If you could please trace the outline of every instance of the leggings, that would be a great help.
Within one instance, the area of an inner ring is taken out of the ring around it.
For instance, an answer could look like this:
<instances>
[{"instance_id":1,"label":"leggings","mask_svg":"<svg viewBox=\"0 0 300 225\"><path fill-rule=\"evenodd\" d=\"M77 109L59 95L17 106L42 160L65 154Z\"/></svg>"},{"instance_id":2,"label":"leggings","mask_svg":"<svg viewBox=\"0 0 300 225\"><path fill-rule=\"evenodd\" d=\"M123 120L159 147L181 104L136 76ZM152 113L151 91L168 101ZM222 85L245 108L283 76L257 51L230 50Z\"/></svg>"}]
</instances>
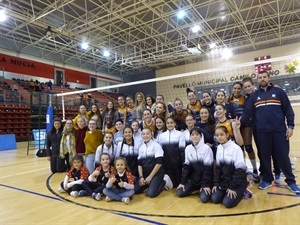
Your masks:
<instances>
[{"instance_id":1,"label":"leggings","mask_svg":"<svg viewBox=\"0 0 300 225\"><path fill-rule=\"evenodd\" d=\"M100 184L97 182L87 181L83 181L82 186L85 191L86 189L86 191L90 196L94 193L100 193L102 194L103 192L104 187L105 189L105 184Z\"/></svg>"},{"instance_id":2,"label":"leggings","mask_svg":"<svg viewBox=\"0 0 300 225\"><path fill-rule=\"evenodd\" d=\"M195 190L200 190L200 186L196 185L191 182L189 179L185 185L185 189L183 192L183 188L180 188L176 190L176 193L178 197L186 197L192 194L192 192L197 191ZM206 203L210 200L211 196L206 194L204 190L202 189L199 193L199 197L201 201L201 202Z\"/></svg>"},{"instance_id":3,"label":"leggings","mask_svg":"<svg viewBox=\"0 0 300 225\"><path fill-rule=\"evenodd\" d=\"M61 182L60 187L64 190L70 194L72 191L78 191L83 190L83 189L82 185L78 184L73 185L72 187L67 190L65 190L63 183L64 182Z\"/></svg>"},{"instance_id":4,"label":"leggings","mask_svg":"<svg viewBox=\"0 0 300 225\"><path fill-rule=\"evenodd\" d=\"M139 181L137 180L136 184L135 182L134 190L136 194L140 194L141 193L148 188L147 195L151 198L153 198L157 196L161 193L164 188L165 184L165 183L164 179L163 181L164 173L157 173L152 179L149 185L145 185L141 186L139 185Z\"/></svg>"},{"instance_id":5,"label":"leggings","mask_svg":"<svg viewBox=\"0 0 300 225\"><path fill-rule=\"evenodd\" d=\"M238 205L239 202L243 199L245 190L247 189L243 188L240 188L236 190L235 190L237 194L236 198L231 198L227 196L227 194L226 189L221 189L217 188L217 191L213 193L212 194L211 198L212 202L216 204L223 203L223 205L227 208L232 208Z\"/></svg>"}]
</instances>

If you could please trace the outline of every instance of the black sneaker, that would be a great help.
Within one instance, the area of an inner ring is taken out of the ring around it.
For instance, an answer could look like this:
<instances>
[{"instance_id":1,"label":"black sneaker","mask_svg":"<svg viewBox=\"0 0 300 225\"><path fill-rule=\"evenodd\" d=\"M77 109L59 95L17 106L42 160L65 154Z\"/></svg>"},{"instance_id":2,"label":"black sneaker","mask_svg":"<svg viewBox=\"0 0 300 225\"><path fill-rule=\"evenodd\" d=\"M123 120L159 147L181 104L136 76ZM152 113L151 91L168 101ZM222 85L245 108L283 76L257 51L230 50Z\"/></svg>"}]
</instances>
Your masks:
<instances>
[{"instance_id":1,"label":"black sneaker","mask_svg":"<svg viewBox=\"0 0 300 225\"><path fill-rule=\"evenodd\" d=\"M260 178L258 174L254 173L252 173L253 181L256 183L260 183Z\"/></svg>"},{"instance_id":2,"label":"black sneaker","mask_svg":"<svg viewBox=\"0 0 300 225\"><path fill-rule=\"evenodd\" d=\"M247 177L251 180L256 183L259 183L260 181L260 177L256 174L251 172L247 172Z\"/></svg>"},{"instance_id":3,"label":"black sneaker","mask_svg":"<svg viewBox=\"0 0 300 225\"><path fill-rule=\"evenodd\" d=\"M81 190L78 192L78 196L82 196L80 197L84 196L88 196L88 192L87 194L86 190Z\"/></svg>"},{"instance_id":4,"label":"black sneaker","mask_svg":"<svg viewBox=\"0 0 300 225\"><path fill-rule=\"evenodd\" d=\"M258 171L259 170L255 169L253 171L254 174L258 175Z\"/></svg>"}]
</instances>

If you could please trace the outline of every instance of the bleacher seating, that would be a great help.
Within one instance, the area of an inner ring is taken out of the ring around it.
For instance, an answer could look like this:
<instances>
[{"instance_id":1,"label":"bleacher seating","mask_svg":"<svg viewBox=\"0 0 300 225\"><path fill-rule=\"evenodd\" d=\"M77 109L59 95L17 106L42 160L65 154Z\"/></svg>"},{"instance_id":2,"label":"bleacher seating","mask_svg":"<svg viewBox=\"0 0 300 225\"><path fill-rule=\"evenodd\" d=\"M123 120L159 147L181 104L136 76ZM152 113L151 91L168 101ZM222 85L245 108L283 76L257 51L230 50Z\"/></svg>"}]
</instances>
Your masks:
<instances>
[{"instance_id":1,"label":"bleacher seating","mask_svg":"<svg viewBox=\"0 0 300 225\"><path fill-rule=\"evenodd\" d=\"M0 82L0 102L9 103L30 104L30 102L34 104L39 104L39 103L47 105L49 100L47 96L49 93L47 83L41 83L42 89L38 92L32 89L28 84L29 80L26 80L17 78L13 78L12 80L7 79L6 78L4 82ZM121 94L110 92L104 92L95 91L91 92L88 92L92 97L86 102L83 101L82 95L76 94L68 95L64 97L64 105L78 108L81 104L85 104L89 108L92 104L96 104L100 107L105 108L108 101L113 101L117 108L117 99ZM53 85L51 93L55 94L68 92L81 90L85 89L79 87L71 88L58 85ZM52 104L54 103L61 106L62 102L61 97L52 98ZM16 85L18 90L14 91L9 87L12 85ZM32 95L32 98L29 96Z\"/></svg>"},{"instance_id":2,"label":"bleacher seating","mask_svg":"<svg viewBox=\"0 0 300 225\"><path fill-rule=\"evenodd\" d=\"M2 118L0 121L0 134L15 134L16 138L18 139L23 138L21 139L26 139L28 134L29 134L31 126L30 123L30 107L25 105L1 104L0 105L0 117Z\"/></svg>"}]
</instances>

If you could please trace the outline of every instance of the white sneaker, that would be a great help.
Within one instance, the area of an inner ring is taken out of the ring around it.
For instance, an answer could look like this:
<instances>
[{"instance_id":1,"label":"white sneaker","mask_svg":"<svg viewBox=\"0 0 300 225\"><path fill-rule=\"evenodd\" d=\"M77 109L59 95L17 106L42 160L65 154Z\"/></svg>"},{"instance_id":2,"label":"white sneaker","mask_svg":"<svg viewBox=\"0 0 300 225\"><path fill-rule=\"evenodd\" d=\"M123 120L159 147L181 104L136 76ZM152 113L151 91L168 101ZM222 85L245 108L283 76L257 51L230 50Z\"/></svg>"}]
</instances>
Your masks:
<instances>
[{"instance_id":1,"label":"white sneaker","mask_svg":"<svg viewBox=\"0 0 300 225\"><path fill-rule=\"evenodd\" d=\"M108 196L106 196L106 202L109 202L113 200L113 199Z\"/></svg>"},{"instance_id":2,"label":"white sneaker","mask_svg":"<svg viewBox=\"0 0 300 225\"><path fill-rule=\"evenodd\" d=\"M173 189L173 184L170 178L167 174L165 174L163 180L167 183L165 185L165 189L168 190Z\"/></svg>"},{"instance_id":3,"label":"white sneaker","mask_svg":"<svg viewBox=\"0 0 300 225\"><path fill-rule=\"evenodd\" d=\"M58 190L59 193L62 193L67 192L61 187L59 187Z\"/></svg>"},{"instance_id":4,"label":"white sneaker","mask_svg":"<svg viewBox=\"0 0 300 225\"><path fill-rule=\"evenodd\" d=\"M130 200L130 198L128 197L124 197L123 199L122 197L122 202L127 205L129 204Z\"/></svg>"},{"instance_id":5,"label":"white sneaker","mask_svg":"<svg viewBox=\"0 0 300 225\"><path fill-rule=\"evenodd\" d=\"M93 199L99 201L100 201L101 197L101 194L99 193L93 193L92 196Z\"/></svg>"},{"instance_id":6,"label":"white sneaker","mask_svg":"<svg viewBox=\"0 0 300 225\"><path fill-rule=\"evenodd\" d=\"M73 191L69 193L71 194L70 195L76 198L77 196L78 198L78 191Z\"/></svg>"}]
</instances>

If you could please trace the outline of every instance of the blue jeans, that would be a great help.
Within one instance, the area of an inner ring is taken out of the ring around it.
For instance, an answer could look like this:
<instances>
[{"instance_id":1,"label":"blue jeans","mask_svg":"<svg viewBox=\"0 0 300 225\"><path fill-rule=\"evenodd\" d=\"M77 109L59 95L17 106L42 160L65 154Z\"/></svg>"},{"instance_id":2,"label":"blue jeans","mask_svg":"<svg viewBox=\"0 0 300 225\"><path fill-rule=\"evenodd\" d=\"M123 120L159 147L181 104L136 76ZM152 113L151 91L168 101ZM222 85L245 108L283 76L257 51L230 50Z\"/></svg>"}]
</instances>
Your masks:
<instances>
[{"instance_id":1,"label":"blue jeans","mask_svg":"<svg viewBox=\"0 0 300 225\"><path fill-rule=\"evenodd\" d=\"M88 169L90 174L92 174L94 172L95 168L95 155L93 152L92 154L88 154L86 157L85 162L86 166Z\"/></svg>"},{"instance_id":2,"label":"blue jeans","mask_svg":"<svg viewBox=\"0 0 300 225\"><path fill-rule=\"evenodd\" d=\"M122 198L129 197L133 196L134 195L134 191L133 189L117 188L106 188L103 190L103 194L117 201L122 201Z\"/></svg>"}]
</instances>

